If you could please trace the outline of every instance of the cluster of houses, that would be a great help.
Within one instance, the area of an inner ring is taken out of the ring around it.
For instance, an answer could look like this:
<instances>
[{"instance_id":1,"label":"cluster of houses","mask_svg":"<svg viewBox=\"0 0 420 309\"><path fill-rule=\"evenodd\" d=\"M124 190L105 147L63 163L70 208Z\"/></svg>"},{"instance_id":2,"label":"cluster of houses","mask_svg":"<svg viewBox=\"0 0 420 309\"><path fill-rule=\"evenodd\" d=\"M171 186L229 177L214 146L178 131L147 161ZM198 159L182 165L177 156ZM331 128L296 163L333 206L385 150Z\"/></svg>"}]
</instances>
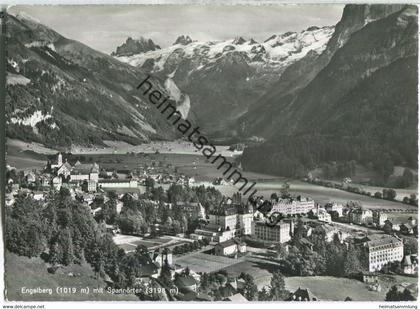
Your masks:
<instances>
[{"instance_id":1,"label":"cluster of houses","mask_svg":"<svg viewBox=\"0 0 420 309\"><path fill-rule=\"evenodd\" d=\"M271 243L286 243L290 241L295 229L295 219L290 216L286 217L273 226L268 225L255 214L252 209L240 203L240 199L215 209L209 213L209 223L204 227L198 228L190 237L194 239L208 238L215 247L214 254L235 257L246 252L246 244L240 241L238 237L248 235L260 241ZM346 216L354 223L359 224L365 223L367 219L379 227L385 223L387 216L379 211L365 211L361 209L348 209L337 203L330 203L321 208L309 199L300 197L296 199L279 200L271 210L286 214L310 214L319 220L305 223L305 244L311 249L310 236L319 232L324 235L327 242L333 241L335 236L342 242L355 236L352 233L331 224L331 215ZM417 273L417 254L404 255L404 247L402 239L395 236L383 235L378 239L366 237L362 240L362 244L368 252L368 271L373 272L381 270L385 265L395 262L402 262L404 273L409 274ZM415 226L415 221L412 217L408 222L401 226Z\"/></svg>"},{"instance_id":2,"label":"cluster of houses","mask_svg":"<svg viewBox=\"0 0 420 309\"><path fill-rule=\"evenodd\" d=\"M306 213L322 222L330 223L334 221L347 223L364 226L373 227L378 229L382 229L386 223L391 223L393 231L406 235L417 235L418 225L416 218L413 216L409 217L405 222L399 222L399 224L394 224L389 220L387 211L381 210L373 210L364 208L360 206L356 207L345 207L341 204L334 202L328 203L323 207L314 204L313 208L306 209Z\"/></svg>"},{"instance_id":3,"label":"cluster of houses","mask_svg":"<svg viewBox=\"0 0 420 309\"><path fill-rule=\"evenodd\" d=\"M250 204L244 204L240 195L238 194L232 198L213 208L206 213L204 207L198 202L176 203L188 217L202 218L207 223L197 228L188 237L193 240L207 239L213 247L213 254L235 258L247 253L247 246L243 239L248 236L259 241L274 244L286 244L292 239L295 228L297 216L306 215L310 219L305 224L305 245L312 249L310 237L318 232L325 236L325 240L331 242L336 236L342 242L351 237L350 233L332 224L333 220L360 225L382 227L386 224L388 218L386 213L378 210L374 211L360 207L345 207L338 203L329 203L322 207L309 198L301 196L290 198L277 198L272 201L272 211L282 214L284 218L272 226L265 223L259 212L254 210ZM112 171L102 171L97 163L82 163L78 161L72 164L59 153L55 160L49 163L42 173L29 172L25 175L27 183L38 183L43 187L59 189L63 186L69 187L73 198L78 199L90 207L98 195L106 199L102 189L127 188L137 189L129 193L118 194L117 213L121 211L123 204L123 194L129 194L134 199L138 199L138 188L147 176L159 183L173 182L189 186L194 182L193 178L169 175L154 169L155 173L150 169L123 179L117 178ZM417 254L404 255L404 242L396 236L387 236L376 239L365 238L361 243L368 252L368 272L377 272L391 262L401 262L404 274L416 274L418 270ZM142 278L147 281L147 278L157 278L164 263L171 265L171 274L177 287L187 293L196 291L200 276L192 271L185 274L185 269L173 265L171 250L161 248L151 252L145 257ZM394 228L407 235L417 234L417 222L413 217ZM291 300L304 300L313 298L307 290L300 290L291 295ZM11 206L14 202L14 195L19 188L11 182L12 192L7 195L6 204ZM232 293L226 299L243 297L235 287L239 284L236 280L232 285ZM35 200L41 200L45 197L43 191L28 190ZM102 209L99 207L91 210L94 214ZM174 206L168 203L169 208Z\"/></svg>"},{"instance_id":4,"label":"cluster of houses","mask_svg":"<svg viewBox=\"0 0 420 309\"><path fill-rule=\"evenodd\" d=\"M251 235L252 231L253 213L252 206L243 204L240 201L241 198L239 194L236 199L231 200L210 211L208 215L208 222L205 227L201 227L196 229L193 234L190 234L190 238L197 240L203 239L205 238L215 245L215 253L219 255L232 256L246 252L246 247L245 243L238 241L238 237L246 235Z\"/></svg>"},{"instance_id":5,"label":"cluster of houses","mask_svg":"<svg viewBox=\"0 0 420 309\"><path fill-rule=\"evenodd\" d=\"M102 178L100 167L97 163L82 163L78 160L72 165L67 159L63 159L63 156L60 152L55 159L47 162L47 164L44 170L39 172L35 171L28 171L25 176L28 184L38 183L40 188L47 188L52 187L58 191L62 186L71 187L81 186L85 192L95 192L101 188L137 188L138 184L138 180L129 178L125 179L109 178Z\"/></svg>"},{"instance_id":6,"label":"cluster of houses","mask_svg":"<svg viewBox=\"0 0 420 309\"><path fill-rule=\"evenodd\" d=\"M184 174L176 172L176 169L173 169L171 164L169 164L165 167L161 166L149 166L139 167L130 172L132 177L136 177L141 180L141 183L144 184L146 178L151 178L155 183L160 184L176 184L190 186L194 185L196 182L194 177L190 177Z\"/></svg>"},{"instance_id":7,"label":"cluster of houses","mask_svg":"<svg viewBox=\"0 0 420 309\"><path fill-rule=\"evenodd\" d=\"M291 218L286 218L277 222L275 226L268 225L261 218L260 213L254 211L251 205L241 203L241 196L238 194L231 200L210 211L208 215L208 223L203 227L197 228L192 235L190 233L190 238L197 240L207 238L215 247L214 251L217 255L232 256L236 257L239 255L246 252L246 243L239 241L241 236L249 236L263 242L272 243L285 243L291 240L294 231L295 219ZM314 201L300 196L296 200L290 199L286 201L280 201L272 211L276 211L285 214L297 214L308 213L314 210ZM329 229L325 228L329 230L326 234L328 238L332 240L334 233L340 233L337 229ZM310 236L312 229L308 228L308 236ZM284 209L279 206L284 204Z\"/></svg>"},{"instance_id":8,"label":"cluster of houses","mask_svg":"<svg viewBox=\"0 0 420 309\"><path fill-rule=\"evenodd\" d=\"M418 231L418 225L417 221L415 217L411 216L405 221L401 222L398 224L392 224L392 221L388 219L387 212L380 210L375 210L365 209L361 207L355 208L347 208L345 209L341 218L344 221L353 224L374 227L380 229L384 227L387 222L392 226L392 230L395 232L399 232L404 235L417 235Z\"/></svg>"},{"instance_id":9,"label":"cluster of houses","mask_svg":"<svg viewBox=\"0 0 420 309\"><path fill-rule=\"evenodd\" d=\"M136 189L146 184L146 179L151 178L155 183L164 184L172 184L191 185L195 184L195 179L182 174L170 173L163 167L147 167L130 170L119 171L101 169L98 163L81 163L79 160L72 164L60 153L52 160L48 161L43 171L25 171L25 179L29 186L36 186L40 191L51 187L58 190L63 186L70 188L77 187L81 187L83 191L92 193L106 189ZM11 184L15 191L19 189L17 184Z\"/></svg>"}]
</instances>

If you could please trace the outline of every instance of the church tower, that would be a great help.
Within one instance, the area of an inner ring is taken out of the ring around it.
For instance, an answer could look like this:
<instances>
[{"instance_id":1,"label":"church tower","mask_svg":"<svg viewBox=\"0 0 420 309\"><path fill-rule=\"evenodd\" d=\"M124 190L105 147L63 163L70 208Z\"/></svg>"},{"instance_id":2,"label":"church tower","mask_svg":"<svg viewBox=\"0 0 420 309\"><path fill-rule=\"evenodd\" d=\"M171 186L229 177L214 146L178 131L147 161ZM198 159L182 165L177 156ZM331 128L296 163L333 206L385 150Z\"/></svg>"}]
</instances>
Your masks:
<instances>
[{"instance_id":1,"label":"church tower","mask_svg":"<svg viewBox=\"0 0 420 309\"><path fill-rule=\"evenodd\" d=\"M62 154L60 153L58 154L57 163L58 167L61 167L63 163L62 158Z\"/></svg>"}]
</instances>

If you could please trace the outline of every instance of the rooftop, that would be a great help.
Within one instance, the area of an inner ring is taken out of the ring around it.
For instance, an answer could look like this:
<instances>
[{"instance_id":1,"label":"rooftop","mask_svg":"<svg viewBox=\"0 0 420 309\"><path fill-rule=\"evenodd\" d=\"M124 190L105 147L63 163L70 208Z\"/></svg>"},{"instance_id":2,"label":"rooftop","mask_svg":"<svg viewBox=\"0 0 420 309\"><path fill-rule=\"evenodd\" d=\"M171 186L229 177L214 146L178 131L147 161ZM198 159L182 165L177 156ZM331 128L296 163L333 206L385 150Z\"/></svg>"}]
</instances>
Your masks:
<instances>
[{"instance_id":1,"label":"rooftop","mask_svg":"<svg viewBox=\"0 0 420 309\"><path fill-rule=\"evenodd\" d=\"M384 238L368 241L367 244L369 248L384 245L394 244L395 245L402 245L402 241L400 239L393 237L384 237Z\"/></svg>"},{"instance_id":2,"label":"rooftop","mask_svg":"<svg viewBox=\"0 0 420 309\"><path fill-rule=\"evenodd\" d=\"M86 164L79 163L74 165L72 172L73 174L92 173L99 173L99 167L97 163Z\"/></svg>"},{"instance_id":3,"label":"rooftop","mask_svg":"<svg viewBox=\"0 0 420 309\"><path fill-rule=\"evenodd\" d=\"M128 179L110 179L112 180L106 179L101 179L100 178L99 183L127 183L131 181L135 181L136 180Z\"/></svg>"},{"instance_id":4,"label":"rooftop","mask_svg":"<svg viewBox=\"0 0 420 309\"><path fill-rule=\"evenodd\" d=\"M242 294L238 293L236 294L235 294L227 298L227 300L235 302L248 302L248 301Z\"/></svg>"},{"instance_id":5,"label":"rooftop","mask_svg":"<svg viewBox=\"0 0 420 309\"><path fill-rule=\"evenodd\" d=\"M225 248L229 247L233 245L236 245L241 244L239 245L245 244L237 239L231 239L220 243L215 246L218 246L224 248Z\"/></svg>"},{"instance_id":6,"label":"rooftop","mask_svg":"<svg viewBox=\"0 0 420 309\"><path fill-rule=\"evenodd\" d=\"M192 276L188 275L180 275L182 276L177 276L176 280L175 280L177 285L179 285L182 287L187 287L192 286L198 283L196 281Z\"/></svg>"}]
</instances>

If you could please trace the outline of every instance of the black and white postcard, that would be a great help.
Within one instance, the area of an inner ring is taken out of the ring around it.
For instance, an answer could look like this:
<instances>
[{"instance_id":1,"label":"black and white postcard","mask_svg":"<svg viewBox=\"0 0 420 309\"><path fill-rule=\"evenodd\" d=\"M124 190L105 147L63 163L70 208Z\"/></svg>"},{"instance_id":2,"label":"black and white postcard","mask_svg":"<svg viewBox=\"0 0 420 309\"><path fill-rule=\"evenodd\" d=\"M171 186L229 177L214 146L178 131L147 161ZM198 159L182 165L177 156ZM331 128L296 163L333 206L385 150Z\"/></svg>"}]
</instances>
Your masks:
<instances>
[{"instance_id":1,"label":"black and white postcard","mask_svg":"<svg viewBox=\"0 0 420 309\"><path fill-rule=\"evenodd\" d=\"M371 308L390 308L392 300L414 309L418 293L418 6L406 4L286 4L250 1L182 2L90 5L13 5L2 12L0 37L2 86L2 196L4 302L45 304L45 308L55 308L53 301L108 301L123 307L126 302L215 302L233 303L262 302L284 306L296 302L380 302Z\"/></svg>"}]
</instances>

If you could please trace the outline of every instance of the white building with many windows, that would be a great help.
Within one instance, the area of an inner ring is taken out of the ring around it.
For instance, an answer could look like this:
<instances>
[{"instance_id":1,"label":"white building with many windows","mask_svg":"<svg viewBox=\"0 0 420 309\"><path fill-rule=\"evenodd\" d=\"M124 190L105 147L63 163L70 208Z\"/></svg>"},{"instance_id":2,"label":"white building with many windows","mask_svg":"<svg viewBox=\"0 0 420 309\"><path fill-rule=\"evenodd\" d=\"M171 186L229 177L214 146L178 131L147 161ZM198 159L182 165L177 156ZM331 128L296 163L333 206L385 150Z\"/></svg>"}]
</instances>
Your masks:
<instances>
[{"instance_id":1,"label":"white building with many windows","mask_svg":"<svg viewBox=\"0 0 420 309\"><path fill-rule=\"evenodd\" d=\"M214 249L215 250L215 254L221 256L233 256L238 254L239 253L245 253L246 251L246 244L235 239L230 239L230 240L223 242L217 244Z\"/></svg>"},{"instance_id":2,"label":"white building with many windows","mask_svg":"<svg viewBox=\"0 0 420 309\"><path fill-rule=\"evenodd\" d=\"M309 212L313 209L315 208L315 204L314 200L307 198L299 196L297 198L293 199L280 199L273 205L272 212L276 212L280 213L284 215L288 215L305 214Z\"/></svg>"},{"instance_id":3,"label":"white building with many windows","mask_svg":"<svg viewBox=\"0 0 420 309\"><path fill-rule=\"evenodd\" d=\"M332 212L336 212L340 218L341 217L343 216L343 205L335 202L331 203L329 203L325 205L325 208L327 212L331 213Z\"/></svg>"},{"instance_id":4,"label":"white building with many windows","mask_svg":"<svg viewBox=\"0 0 420 309\"><path fill-rule=\"evenodd\" d=\"M104 180L100 179L98 183L98 187L101 188L138 188L138 181L133 179L108 179Z\"/></svg>"},{"instance_id":5,"label":"white building with many windows","mask_svg":"<svg viewBox=\"0 0 420 309\"><path fill-rule=\"evenodd\" d=\"M373 211L369 209L357 208L351 210L348 215L349 217L349 222L352 223L360 225L368 225L372 223L373 221Z\"/></svg>"},{"instance_id":6,"label":"white building with many windows","mask_svg":"<svg viewBox=\"0 0 420 309\"><path fill-rule=\"evenodd\" d=\"M396 262L394 261L402 262L404 255L403 242L399 239L395 237L390 236L376 240L369 241L364 244L368 247L369 257L369 271L372 272L378 271L382 269L382 267L390 262Z\"/></svg>"},{"instance_id":7,"label":"white building with many windows","mask_svg":"<svg viewBox=\"0 0 420 309\"><path fill-rule=\"evenodd\" d=\"M209 214L209 223L204 227L195 230L194 234L191 235L193 239L207 238L211 241L218 242L224 242L236 236L251 235L252 231L253 213L251 208L241 204L232 204L228 205L224 205L220 208L212 210Z\"/></svg>"},{"instance_id":8,"label":"white building with many windows","mask_svg":"<svg viewBox=\"0 0 420 309\"><path fill-rule=\"evenodd\" d=\"M265 221L253 221L253 228L252 235L261 240L267 241L271 241L280 243L284 243L290 240L293 230L293 221L280 221L274 226L267 225Z\"/></svg>"}]
</instances>

